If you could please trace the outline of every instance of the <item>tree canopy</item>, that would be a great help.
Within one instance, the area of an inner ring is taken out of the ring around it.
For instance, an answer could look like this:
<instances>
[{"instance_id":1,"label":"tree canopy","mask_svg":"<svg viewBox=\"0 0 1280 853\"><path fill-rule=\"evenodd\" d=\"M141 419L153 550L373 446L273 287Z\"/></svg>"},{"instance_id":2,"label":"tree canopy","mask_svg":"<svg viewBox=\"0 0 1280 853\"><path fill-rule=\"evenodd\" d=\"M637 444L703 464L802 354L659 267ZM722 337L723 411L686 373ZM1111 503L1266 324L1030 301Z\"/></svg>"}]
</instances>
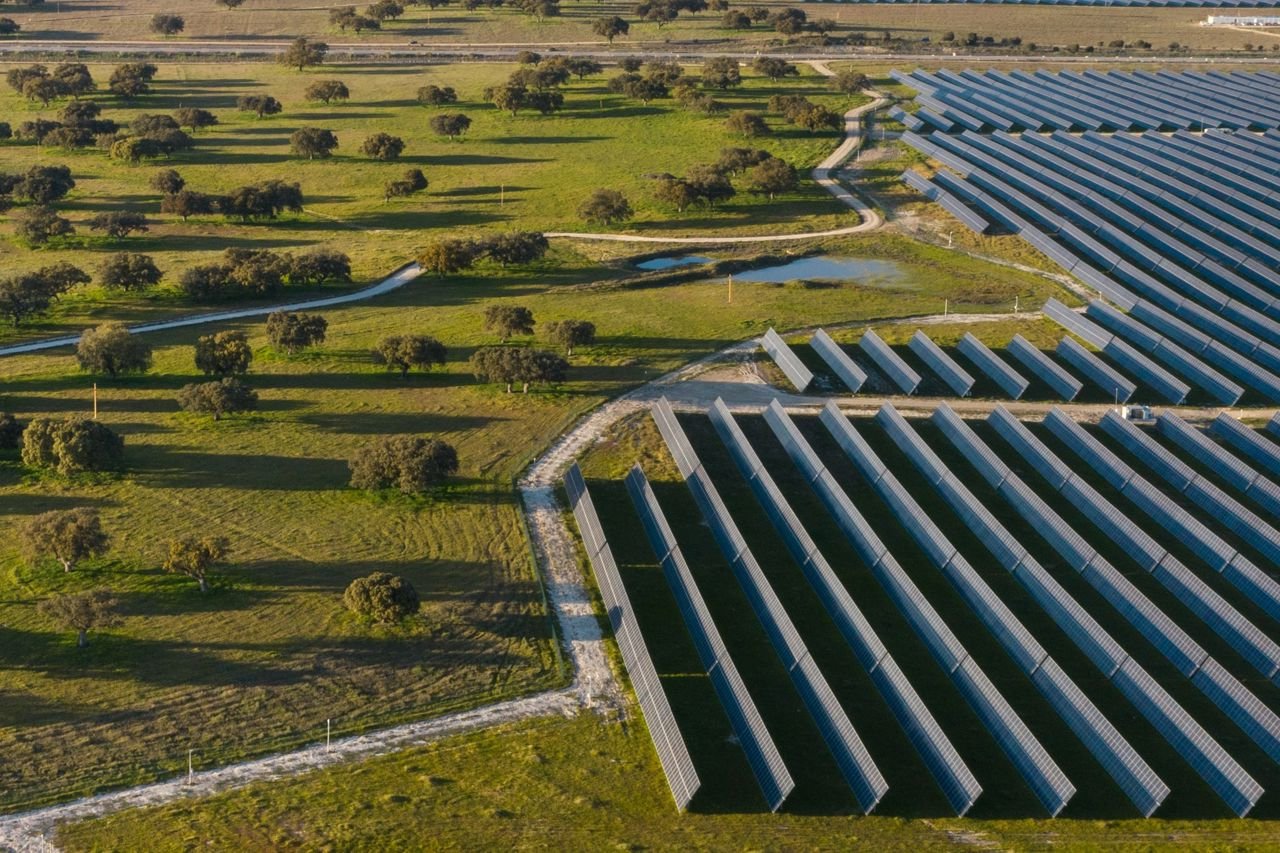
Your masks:
<instances>
[{"instance_id":1,"label":"tree canopy","mask_svg":"<svg viewBox=\"0 0 1280 853\"><path fill-rule=\"evenodd\" d=\"M252 359L252 354L245 333L236 331L223 331L199 337L195 346L195 365L202 373L222 376L247 373Z\"/></svg>"},{"instance_id":2,"label":"tree canopy","mask_svg":"<svg viewBox=\"0 0 1280 853\"><path fill-rule=\"evenodd\" d=\"M223 536L207 536L199 537L190 536L170 540L168 555L162 567L167 573L184 575L197 581L201 593L207 593L209 574L215 565L226 558L230 551L230 542Z\"/></svg>"},{"instance_id":3,"label":"tree canopy","mask_svg":"<svg viewBox=\"0 0 1280 853\"><path fill-rule=\"evenodd\" d=\"M37 608L40 613L61 625L77 632L77 647L88 646L87 634L91 630L119 625L121 621L118 611L118 601L110 591L103 589L97 589L85 592L57 595L40 603Z\"/></svg>"},{"instance_id":4,"label":"tree canopy","mask_svg":"<svg viewBox=\"0 0 1280 853\"><path fill-rule=\"evenodd\" d=\"M124 373L141 373L150 369L152 361L152 350L145 340L131 333L122 322L111 321L83 332L76 348L76 360L82 370L107 375L114 379Z\"/></svg>"},{"instance_id":5,"label":"tree canopy","mask_svg":"<svg viewBox=\"0 0 1280 853\"><path fill-rule=\"evenodd\" d=\"M279 57L280 64L296 68L300 71L307 67L320 65L324 62L328 52L328 45L322 42L315 42L303 37L297 37Z\"/></svg>"},{"instance_id":6,"label":"tree canopy","mask_svg":"<svg viewBox=\"0 0 1280 853\"><path fill-rule=\"evenodd\" d=\"M233 377L225 377L221 380L187 384L178 391L177 401L181 409L188 412L213 415L213 421L220 421L223 415L250 411L256 408L258 400L257 392Z\"/></svg>"},{"instance_id":7,"label":"tree canopy","mask_svg":"<svg viewBox=\"0 0 1280 853\"><path fill-rule=\"evenodd\" d=\"M104 424L81 416L73 416L65 419L44 417L32 419L24 431L21 457L24 465L33 468L54 470L64 476L86 472L118 471L123 465L124 440Z\"/></svg>"},{"instance_id":8,"label":"tree canopy","mask_svg":"<svg viewBox=\"0 0 1280 853\"><path fill-rule=\"evenodd\" d=\"M302 349L324 342L327 333L328 323L324 316L301 313L279 311L268 315L266 326L267 335L273 346L293 355Z\"/></svg>"},{"instance_id":9,"label":"tree canopy","mask_svg":"<svg viewBox=\"0 0 1280 853\"><path fill-rule=\"evenodd\" d=\"M110 542L109 535L102 529L100 517L97 510L85 506L67 510L54 510L36 515L23 525L19 534L24 552L33 563L46 558L52 558L62 565L64 572L70 572L83 560L103 555L107 550Z\"/></svg>"},{"instance_id":10,"label":"tree canopy","mask_svg":"<svg viewBox=\"0 0 1280 853\"><path fill-rule=\"evenodd\" d=\"M436 338L426 335L396 335L383 338L371 352L371 357L374 363L386 366L390 370L399 370L402 378L406 378L410 370L414 368L426 371L437 365L442 366L447 362L447 348Z\"/></svg>"},{"instance_id":11,"label":"tree canopy","mask_svg":"<svg viewBox=\"0 0 1280 853\"><path fill-rule=\"evenodd\" d=\"M385 572L375 572L365 577L354 579L344 592L343 599L345 606L353 612L382 624L394 623L417 613L420 608L419 596L411 583L404 578Z\"/></svg>"},{"instance_id":12,"label":"tree canopy","mask_svg":"<svg viewBox=\"0 0 1280 853\"><path fill-rule=\"evenodd\" d=\"M291 151L298 156L304 156L309 160L328 158L332 152L339 144L337 137L331 130L312 127L303 127L293 132L290 137Z\"/></svg>"},{"instance_id":13,"label":"tree canopy","mask_svg":"<svg viewBox=\"0 0 1280 853\"><path fill-rule=\"evenodd\" d=\"M459 470L457 451L449 444L433 437L408 435L396 435L386 437L362 449L350 460L351 486L357 489L373 490L394 488L407 494L423 492L440 485Z\"/></svg>"},{"instance_id":14,"label":"tree canopy","mask_svg":"<svg viewBox=\"0 0 1280 853\"><path fill-rule=\"evenodd\" d=\"M586 221L607 226L631 218L633 214L632 208L623 194L616 190L601 188L593 191L591 195L578 206L578 217Z\"/></svg>"}]
</instances>

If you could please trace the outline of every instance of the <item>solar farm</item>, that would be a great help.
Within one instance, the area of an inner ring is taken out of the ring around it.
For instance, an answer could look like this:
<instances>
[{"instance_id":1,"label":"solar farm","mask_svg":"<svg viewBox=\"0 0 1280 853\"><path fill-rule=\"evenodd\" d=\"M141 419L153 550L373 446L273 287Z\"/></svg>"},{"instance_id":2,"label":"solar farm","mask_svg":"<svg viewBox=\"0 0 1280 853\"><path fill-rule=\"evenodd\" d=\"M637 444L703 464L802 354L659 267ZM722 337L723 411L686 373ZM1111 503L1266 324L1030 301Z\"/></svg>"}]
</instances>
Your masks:
<instances>
[{"instance_id":1,"label":"solar farm","mask_svg":"<svg viewBox=\"0 0 1280 853\"><path fill-rule=\"evenodd\" d=\"M968 332L943 347L922 327L897 346L871 328L782 335L771 328L758 342L776 371L777 396L767 405L674 406L664 396L635 424L637 464L622 478L568 471L566 491L611 627L677 808L990 817L1273 817L1268 790L1280 786L1280 529L1280 412L1280 305L1280 77L1264 74L939 73L896 75L921 94L915 113L899 112L904 142L930 159L930 169L904 174L906 183L970 229L1018 235L1080 281L1083 308L1049 298L1041 313L1062 331L1056 349L1041 349L1020 334L996 348ZM1137 423L1119 403L1169 406ZM1018 416L1004 401L1039 401L1035 416Z\"/></svg>"}]
</instances>

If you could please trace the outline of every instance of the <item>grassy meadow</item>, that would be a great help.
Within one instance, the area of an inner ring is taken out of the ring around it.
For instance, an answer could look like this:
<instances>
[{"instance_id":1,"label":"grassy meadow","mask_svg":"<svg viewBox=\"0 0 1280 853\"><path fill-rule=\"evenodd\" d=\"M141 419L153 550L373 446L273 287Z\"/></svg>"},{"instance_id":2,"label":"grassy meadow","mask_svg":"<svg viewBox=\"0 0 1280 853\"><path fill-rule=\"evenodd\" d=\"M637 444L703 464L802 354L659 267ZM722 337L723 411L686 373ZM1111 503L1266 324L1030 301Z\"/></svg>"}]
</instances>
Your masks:
<instances>
[{"instance_id":1,"label":"grassy meadow","mask_svg":"<svg viewBox=\"0 0 1280 853\"><path fill-rule=\"evenodd\" d=\"M169 112L181 106L209 108L221 123L196 135L196 148L165 159L135 166L112 160L99 150L68 151L12 141L0 146L0 172L23 172L35 163L69 165L78 186L55 207L77 226L77 234L38 249L0 238L0 266L18 271L65 259L92 271L111 253L125 250L151 253L168 276L158 289L140 296L105 293L96 286L81 287L61 300L52 313L17 330L0 329L0 339L72 332L105 318L134 321L193 308L175 288L180 271L233 247L297 250L319 245L336 246L351 255L356 281L373 281L401 265L434 238L515 230L594 230L576 217L577 205L598 186L622 190L637 213L633 221L614 228L642 234L763 233L827 229L856 223L857 216L808 179L807 170L830 152L840 137L834 132L810 133L770 117L774 135L747 142L724 129L724 116L697 116L666 98L646 106L605 92L605 80L617 71L564 86L565 111L549 118L525 111L514 117L482 102L483 88L505 80L515 64L459 64L418 67L330 66L299 73L270 64L161 64L154 92L129 104L101 95L104 115L124 125L139 114ZM745 144L767 148L802 169L804 179L797 191L774 199L743 193L715 209L688 209L682 215L652 199L652 173L682 173L692 165L714 161L723 147ZM180 218L159 213L160 196L147 182L161 168L177 168L192 189L214 193L277 177L301 183L307 212L253 225L217 217ZM802 66L802 76L775 84L744 69L744 86L718 96L732 109L764 110L769 96L781 92L799 92L841 111L857 104L859 98L830 94L822 77ZM136 210L153 221L149 233L114 241L88 230L85 221L103 210ZM331 159L310 161L290 155L289 134L306 125L333 129L341 144ZM0 119L12 123L57 116L61 103L42 109L8 89L0 94ZM383 131L405 139L406 151L397 162L375 162L358 152L364 138ZM422 168L431 184L425 194L384 202L383 186L411 167ZM306 103L303 90L316 79L341 79L350 87L351 100L329 106ZM463 112L474 120L461 142L432 135L427 123L436 112ZM284 113L262 119L234 109L242 94L271 94L283 103ZM453 86L461 96L457 107L425 108L415 102L418 87L430 84ZM563 267L581 267L611 254L610 250L588 247L559 255ZM94 78L104 84L113 66L94 64ZM0 237L12 234L8 221L0 223Z\"/></svg>"},{"instance_id":2,"label":"grassy meadow","mask_svg":"<svg viewBox=\"0 0 1280 853\"><path fill-rule=\"evenodd\" d=\"M559 16L538 21L513 9L467 11L456 3L432 10L411 6L400 20L384 22L382 30L359 35L328 24L328 5L305 0L249 0L240 9L228 11L210 2L182 9L162 0L63 0L34 9L14 8L6 12L23 26L23 37L70 40L243 41L276 40L300 34L321 38L335 44L389 43L435 45L475 43L523 45L552 44L589 44L598 50L607 44L590 30L593 20L604 15L620 15L632 22L629 37L616 40L617 49L652 47L656 44L687 42L760 45L786 43L786 39L761 23L746 31L724 29L719 12L685 15L665 26L637 21L632 3L615 0L565 0ZM835 38L861 34L877 39L886 30L905 40L938 42L946 32L977 32L997 39L1020 36L1024 43L1089 45L1121 38L1130 41L1145 39L1161 49L1173 41L1197 50L1240 50L1246 42L1269 44L1276 39L1271 33L1200 27L1208 12L1202 8L1114 8L948 4L890 4L878 5L764 0L757 4L769 9L796 6L812 17L836 20ZM182 13L187 27L180 36L167 38L150 33L148 25L154 13ZM1213 13L1236 14L1224 8Z\"/></svg>"},{"instance_id":3,"label":"grassy meadow","mask_svg":"<svg viewBox=\"0 0 1280 853\"><path fill-rule=\"evenodd\" d=\"M188 747L202 766L313 740L331 717L337 731L351 731L560 684L510 478L581 413L623 390L772 325L785 329L935 312L946 294L955 310L984 311L1013 300L1041 301L1056 288L1040 278L887 236L830 243L832 250L896 261L902 274L896 287L737 285L732 306L720 281L641 289L583 288L593 270L560 270L554 258L529 271L480 270L448 279L424 278L375 302L329 311L330 335L324 347L288 358L269 348L261 323L226 324L246 331L257 356L246 382L261 393L260 412L216 422L179 413L173 396L182 385L196 380L190 345L200 329L155 335L155 367L148 375L99 383L101 419L126 437L128 473L117 479L70 481L30 476L10 453L0 466L0 741L8 757L0 771L0 807L13 808L169 774L184 766ZM474 347L495 341L481 329L482 306L496 299L528 305L540 322L577 316L597 323L599 342L575 355L568 384L525 396L474 384L464 363ZM387 433L433 433L456 445L463 468L456 483L429 500L371 496L348 491L346 461L359 446ZM80 505L97 506L115 539L110 555L68 575L50 565L31 566L18 555L12 532L32 513ZM68 352L5 359L0 408L20 416L89 411L93 377L78 373ZM423 593L425 627L406 633L369 629L346 616L339 597L349 580L380 568L403 574ZM128 615L122 627L101 633L86 651L35 611L38 602L53 593L103 586L116 590ZM216 531L233 540L232 564L209 595L158 568L169 536ZM384 334L433 333L451 348L446 369L402 380L371 365L367 352Z\"/></svg>"},{"instance_id":4,"label":"grassy meadow","mask_svg":"<svg viewBox=\"0 0 1280 853\"><path fill-rule=\"evenodd\" d=\"M650 650L704 786L687 815L676 814L639 714L619 724L586 713L572 720L541 720L442 741L420 749L211 797L64 826L57 839L67 849L125 849L159 836L161 850L235 844L254 851L290 847L348 849L414 847L422 826L432 826L433 845L448 849L501 843L516 848L848 849L931 850L966 844L1005 850L1260 850L1273 848L1275 804L1264 798L1249 820L1235 820L1190 768L1044 615L1022 587L984 556L985 550L878 428L865 419L856 426L975 568L1174 791L1153 819L1139 818L1114 783L1057 717L813 418L797 418L802 430L892 552L1079 789L1060 817L1050 820L789 462L759 417L738 419L816 542L985 789L968 817L957 819L789 556L705 417L681 416L684 427L773 586L892 787L872 817L862 817L716 546L647 414L624 421L585 457L584 469ZM619 479L638 460L646 470L729 649L798 785L779 815L768 814L684 630L671 597ZM1075 597L1268 789L1280 782L1275 764L1233 726L995 496L935 430L925 425L921 435ZM1222 645L1170 593L1128 562L1127 557L1067 508L1067 521L1268 704L1278 689ZM1254 620L1265 619L1232 589L1211 576L1209 582ZM1006 462L1023 468L989 429L976 428ZM1047 500L1054 500L1034 475L1026 481Z\"/></svg>"}]
</instances>

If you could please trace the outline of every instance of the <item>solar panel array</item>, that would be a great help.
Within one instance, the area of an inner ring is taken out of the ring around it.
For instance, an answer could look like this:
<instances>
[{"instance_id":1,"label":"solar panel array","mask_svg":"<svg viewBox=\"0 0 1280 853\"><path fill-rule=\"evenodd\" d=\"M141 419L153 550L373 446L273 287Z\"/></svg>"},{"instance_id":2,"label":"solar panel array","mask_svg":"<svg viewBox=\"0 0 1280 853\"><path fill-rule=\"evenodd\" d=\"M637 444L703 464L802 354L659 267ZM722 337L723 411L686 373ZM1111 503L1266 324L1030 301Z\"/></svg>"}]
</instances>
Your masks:
<instances>
[{"instance_id":1,"label":"solar panel array","mask_svg":"<svg viewBox=\"0 0 1280 853\"><path fill-rule=\"evenodd\" d=\"M927 515L839 410L830 405L820 416L829 430L918 544L961 593L983 623L1143 814L1151 815L1170 789L1066 674ZM1109 677L1125 663L1128 657L1031 558L936 458L892 407L883 407L875 419L932 484L993 551L999 563L1022 581L1047 611Z\"/></svg>"},{"instance_id":2,"label":"solar panel array","mask_svg":"<svg viewBox=\"0 0 1280 853\"><path fill-rule=\"evenodd\" d=\"M1217 73L1150 71L1117 72L1077 71L950 72L890 72L893 79L920 92L917 100L931 116L916 115L917 120L952 128L1040 131L1048 129L1068 131L1201 130L1209 127L1261 131L1280 128L1280 78L1268 73Z\"/></svg>"},{"instance_id":3,"label":"solar panel array","mask_svg":"<svg viewBox=\"0 0 1280 853\"><path fill-rule=\"evenodd\" d=\"M780 405L775 399L764 412L764 418L793 462L799 468L858 553L894 601L939 664L982 721L1000 747L1050 813L1056 815L1076 792L1074 787L1034 735L969 654L860 513Z\"/></svg>"},{"instance_id":4,"label":"solar panel array","mask_svg":"<svg viewBox=\"0 0 1280 853\"><path fill-rule=\"evenodd\" d=\"M1083 384L1020 334L1015 334L1006 350L1034 375L1047 385L1065 401L1070 402L1083 390Z\"/></svg>"},{"instance_id":5,"label":"solar panel array","mask_svg":"<svg viewBox=\"0 0 1280 853\"><path fill-rule=\"evenodd\" d=\"M915 393L922 380L919 374L889 347L873 330L867 329L860 338L859 345L862 350L890 379L899 390L908 395Z\"/></svg>"},{"instance_id":6,"label":"solar panel array","mask_svg":"<svg viewBox=\"0 0 1280 853\"><path fill-rule=\"evenodd\" d=\"M1280 719L1097 551L1015 473L945 403L934 411L931 420L995 491L1053 548L1066 565L1079 573L1126 620L1199 689L1211 698L1238 726L1275 760L1280 760Z\"/></svg>"},{"instance_id":7,"label":"solar panel array","mask_svg":"<svg viewBox=\"0 0 1280 853\"><path fill-rule=\"evenodd\" d=\"M813 335L810 342L813 349L851 392L857 393L865 383L868 377L865 371L845 353L841 347L822 329L818 329Z\"/></svg>"},{"instance_id":8,"label":"solar panel array","mask_svg":"<svg viewBox=\"0 0 1280 853\"><path fill-rule=\"evenodd\" d=\"M1202 122L1227 129L1243 114L1280 116L1280 79L1273 75L1206 72L1144 75L1081 73L1078 85L1096 90L1092 103L1077 96L1039 102L1030 96L1040 84L1065 85L1071 74L993 75L944 71L924 76L940 83L936 90L921 84L923 102L957 119L958 105L946 100L946 92L966 92L968 108L986 117L953 121L948 132L906 132L902 139L946 167L931 180L988 220L1014 232L1121 310L1091 305L1090 316L1123 345L1105 355L1147 384L1152 363L1161 363L1154 389L1173 401L1167 373L1202 390L1219 404L1231 404L1247 389L1270 401L1280 401L1280 200L1280 131L1189 133L1009 132L1030 129L1104 126L1104 108L1131 115L1112 77L1147 81L1147 104L1131 114L1166 115L1154 101L1174 91L1185 117L1210 90L1218 100ZM1175 126L1146 115L1146 126Z\"/></svg>"},{"instance_id":9,"label":"solar panel array","mask_svg":"<svg viewBox=\"0 0 1280 853\"><path fill-rule=\"evenodd\" d=\"M1165 412L1160 415L1157 422L1159 431L1188 454L1210 468L1219 478L1225 481L1240 493L1267 510L1272 518L1280 518L1280 486L1226 450L1172 412ZM1272 542L1280 544L1280 534L1268 537L1268 545Z\"/></svg>"},{"instance_id":10,"label":"solar panel array","mask_svg":"<svg viewBox=\"0 0 1280 853\"><path fill-rule=\"evenodd\" d=\"M620 574L579 467L574 463L566 474L564 484L616 641L674 800L681 811L685 810L700 787L701 783L656 672Z\"/></svg>"},{"instance_id":11,"label":"solar panel array","mask_svg":"<svg viewBox=\"0 0 1280 853\"><path fill-rule=\"evenodd\" d=\"M1004 408L997 408L987 419L996 432L1064 498L1140 566L1164 586L1238 653L1269 679L1280 679L1280 647L1152 537L1135 524L1116 506L1075 473L1055 454Z\"/></svg>"},{"instance_id":12,"label":"solar panel array","mask_svg":"<svg viewBox=\"0 0 1280 853\"><path fill-rule=\"evenodd\" d=\"M1266 428L1269 432L1279 440L1280 440L1280 413L1276 413L1268 423Z\"/></svg>"},{"instance_id":13,"label":"solar panel array","mask_svg":"<svg viewBox=\"0 0 1280 853\"><path fill-rule=\"evenodd\" d=\"M1196 472L1135 425L1110 411L1101 421L1102 429L1182 495L1211 514L1273 562L1280 564L1280 533L1254 513L1229 496L1220 488ZM1227 546L1207 541L1201 546L1212 553L1212 559L1219 559L1234 551Z\"/></svg>"},{"instance_id":14,"label":"solar panel array","mask_svg":"<svg viewBox=\"0 0 1280 853\"><path fill-rule=\"evenodd\" d=\"M1169 499L1062 412L1055 409L1045 419L1046 426L1071 450L1088 464L1113 487L1209 566L1221 574L1273 618L1280 618L1280 585L1273 579L1188 512Z\"/></svg>"},{"instance_id":15,"label":"solar panel array","mask_svg":"<svg viewBox=\"0 0 1280 853\"><path fill-rule=\"evenodd\" d=\"M667 400L663 397L652 406L651 413L706 522L802 699L865 813L870 813L888 789L886 782L815 662L723 502L709 475L702 466Z\"/></svg>"},{"instance_id":16,"label":"solar panel array","mask_svg":"<svg viewBox=\"0 0 1280 853\"><path fill-rule=\"evenodd\" d=\"M787 377L797 391L803 392L813 380L813 374L794 352L771 327L761 339L761 345Z\"/></svg>"},{"instance_id":17,"label":"solar panel array","mask_svg":"<svg viewBox=\"0 0 1280 853\"><path fill-rule=\"evenodd\" d=\"M1030 385L1029 381L1005 362L970 332L966 332L957 345L957 350L972 362L1006 394L1015 400L1020 398Z\"/></svg>"},{"instance_id":18,"label":"solar panel array","mask_svg":"<svg viewBox=\"0 0 1280 853\"><path fill-rule=\"evenodd\" d=\"M795 784L723 642L672 531L642 470L637 464L627 475L626 486L653 549L663 567L664 573L700 658L769 807L776 812L793 789Z\"/></svg>"},{"instance_id":19,"label":"solar panel array","mask_svg":"<svg viewBox=\"0 0 1280 853\"><path fill-rule=\"evenodd\" d=\"M1103 6L1128 7L1169 7L1242 8L1271 8L1280 4L1280 0L841 0L841 2L860 4L892 4L896 3L959 4L1024 5Z\"/></svg>"},{"instance_id":20,"label":"solar panel array","mask_svg":"<svg viewBox=\"0 0 1280 853\"><path fill-rule=\"evenodd\" d=\"M1226 413L1222 413L1209 425L1209 430L1213 435L1236 451L1249 459L1274 476L1280 477L1280 446L1270 441L1258 432L1248 427Z\"/></svg>"},{"instance_id":21,"label":"solar panel array","mask_svg":"<svg viewBox=\"0 0 1280 853\"><path fill-rule=\"evenodd\" d=\"M876 633L857 606L777 486L722 400L717 400L709 413L710 418L767 515L826 609L853 650L958 815L965 814L981 792L981 787Z\"/></svg>"},{"instance_id":22,"label":"solar panel array","mask_svg":"<svg viewBox=\"0 0 1280 853\"><path fill-rule=\"evenodd\" d=\"M1126 343L1055 299L1049 298L1043 306L1044 314L1071 332L1097 347L1114 361L1145 384L1151 387L1170 403L1182 404L1190 390L1190 386L1179 380Z\"/></svg>"},{"instance_id":23,"label":"solar panel array","mask_svg":"<svg viewBox=\"0 0 1280 853\"><path fill-rule=\"evenodd\" d=\"M914 354L939 376L952 392L961 397L968 396L975 382L974 377L967 372L920 330L916 330L909 342L908 346Z\"/></svg>"},{"instance_id":24,"label":"solar panel array","mask_svg":"<svg viewBox=\"0 0 1280 853\"><path fill-rule=\"evenodd\" d=\"M951 213L973 231L979 234L985 234L990 228L990 222L954 195L931 181L916 171L908 170L901 176L903 181L926 197L938 204ZM907 114L903 114L904 123L911 129L916 130L920 129L919 119L908 119Z\"/></svg>"}]
</instances>

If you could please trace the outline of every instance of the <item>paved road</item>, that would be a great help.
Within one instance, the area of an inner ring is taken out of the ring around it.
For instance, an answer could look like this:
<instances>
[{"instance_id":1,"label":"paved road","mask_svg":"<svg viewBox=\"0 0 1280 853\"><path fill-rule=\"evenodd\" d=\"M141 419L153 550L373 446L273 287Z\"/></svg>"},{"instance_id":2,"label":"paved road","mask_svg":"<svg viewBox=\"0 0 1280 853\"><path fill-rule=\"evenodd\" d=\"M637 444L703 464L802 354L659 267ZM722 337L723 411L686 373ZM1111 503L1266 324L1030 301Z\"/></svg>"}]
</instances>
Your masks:
<instances>
[{"instance_id":1,"label":"paved road","mask_svg":"<svg viewBox=\"0 0 1280 853\"><path fill-rule=\"evenodd\" d=\"M180 317L170 320L141 324L130 327L133 333L147 333L267 315L277 311L303 311L363 301L391 292L409 283L418 277L421 269L414 263L405 266L375 284L357 291L327 297L266 306L258 306ZM79 341L80 335L71 335L0 347L0 356L17 355L73 345Z\"/></svg>"},{"instance_id":2,"label":"paved road","mask_svg":"<svg viewBox=\"0 0 1280 853\"><path fill-rule=\"evenodd\" d=\"M1274 58L1237 56L1215 57L1109 56L949 54L857 51L848 52L744 49L716 49L694 43L672 44L667 42L637 43L614 49L600 42L544 42L532 46L543 50L563 50L579 56L615 61L625 57L696 60L713 56L734 56L745 60L763 56L799 61L855 61L859 62L995 64L1123 64L1142 65L1204 63L1265 66L1278 64ZM176 40L156 41L48 39L19 39L0 42L0 54L58 53L75 52L119 55L176 56L277 55L285 50L289 41L247 40ZM428 60L441 58L510 59L532 45L522 43L435 43L414 45L402 42L327 42L333 58L383 58Z\"/></svg>"}]
</instances>

